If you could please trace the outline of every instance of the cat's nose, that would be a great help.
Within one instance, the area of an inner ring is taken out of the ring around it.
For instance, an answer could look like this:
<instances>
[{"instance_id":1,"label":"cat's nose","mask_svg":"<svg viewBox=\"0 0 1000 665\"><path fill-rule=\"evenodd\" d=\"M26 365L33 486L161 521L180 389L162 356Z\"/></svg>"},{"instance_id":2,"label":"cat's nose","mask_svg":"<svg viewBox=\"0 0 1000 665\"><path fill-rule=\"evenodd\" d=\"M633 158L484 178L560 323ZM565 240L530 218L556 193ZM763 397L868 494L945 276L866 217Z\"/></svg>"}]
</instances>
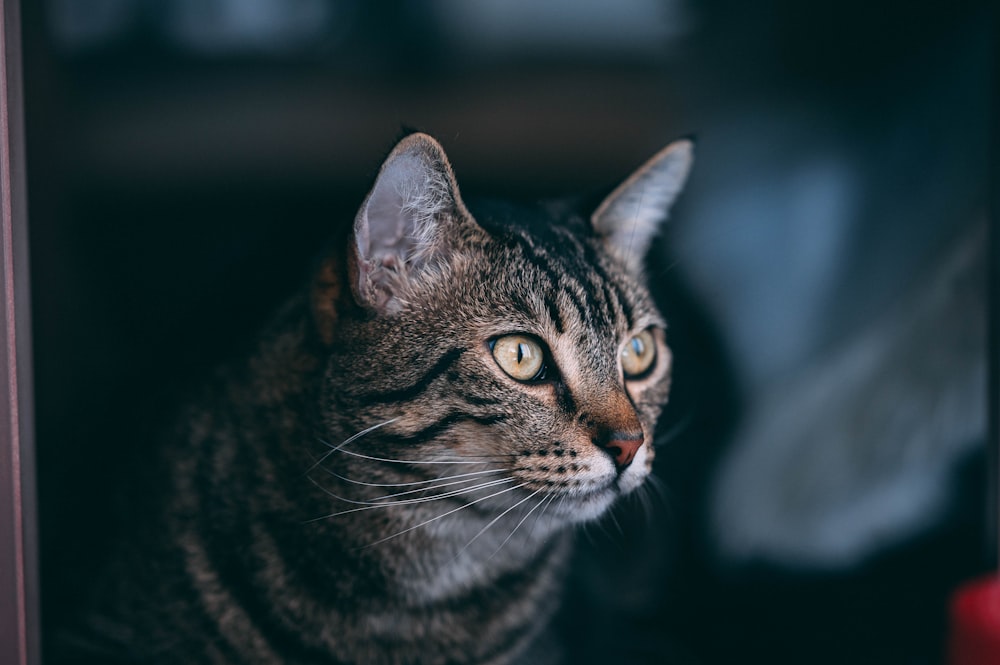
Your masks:
<instances>
[{"instance_id":1,"label":"cat's nose","mask_svg":"<svg viewBox=\"0 0 1000 665\"><path fill-rule=\"evenodd\" d=\"M641 431L631 432L614 431L607 433L599 445L607 451L613 459L619 472L623 470L631 464L637 452L644 442L644 437Z\"/></svg>"}]
</instances>

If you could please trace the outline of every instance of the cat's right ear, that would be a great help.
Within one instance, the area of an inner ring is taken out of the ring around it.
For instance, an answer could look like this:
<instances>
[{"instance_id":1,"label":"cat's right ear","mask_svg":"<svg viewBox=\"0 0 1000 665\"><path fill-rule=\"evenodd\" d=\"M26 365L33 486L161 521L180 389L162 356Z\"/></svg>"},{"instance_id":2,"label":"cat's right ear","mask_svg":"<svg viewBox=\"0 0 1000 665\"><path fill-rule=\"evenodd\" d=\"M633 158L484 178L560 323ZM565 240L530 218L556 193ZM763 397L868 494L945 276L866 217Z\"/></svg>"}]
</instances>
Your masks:
<instances>
[{"instance_id":1,"label":"cat's right ear","mask_svg":"<svg viewBox=\"0 0 1000 665\"><path fill-rule=\"evenodd\" d=\"M360 305L381 314L398 312L411 284L440 261L455 229L449 227L469 218L461 200L453 172L443 149L437 141L426 134L414 133L401 140L383 163L374 185L357 214L350 244L349 272L353 294Z\"/></svg>"},{"instance_id":2,"label":"cat's right ear","mask_svg":"<svg viewBox=\"0 0 1000 665\"><path fill-rule=\"evenodd\" d=\"M606 249L621 261L627 269L634 273L640 272L644 258L655 235L668 216L671 207L681 191L689 173L693 159L693 142L689 139L682 139L672 143L651 158L609 195L592 215L592 223L595 230L604 240Z\"/></svg>"}]
</instances>

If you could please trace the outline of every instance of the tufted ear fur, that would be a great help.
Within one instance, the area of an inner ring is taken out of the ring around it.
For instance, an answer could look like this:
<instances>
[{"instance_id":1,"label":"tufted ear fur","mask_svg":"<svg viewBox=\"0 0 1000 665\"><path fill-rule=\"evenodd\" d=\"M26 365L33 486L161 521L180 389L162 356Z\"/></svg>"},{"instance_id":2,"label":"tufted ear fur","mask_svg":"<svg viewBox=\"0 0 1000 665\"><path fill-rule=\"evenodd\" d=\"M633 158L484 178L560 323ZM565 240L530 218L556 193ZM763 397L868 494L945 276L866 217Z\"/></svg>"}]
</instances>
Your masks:
<instances>
[{"instance_id":1,"label":"tufted ear fur","mask_svg":"<svg viewBox=\"0 0 1000 665\"><path fill-rule=\"evenodd\" d=\"M600 205L593 214L591 220L594 228L604 239L609 252L623 262L629 271L638 273L654 236L668 215L670 208L682 189L693 161L693 143L686 138L672 143L656 154L613 191Z\"/></svg>"},{"instance_id":2,"label":"tufted ear fur","mask_svg":"<svg viewBox=\"0 0 1000 665\"><path fill-rule=\"evenodd\" d=\"M452 170L443 149L438 142L426 134L415 133L400 141L384 162L373 187L360 209L355 220L351 243L352 259L350 273L353 292L359 304L382 314L398 312L408 286L438 261L462 222L468 215L461 200Z\"/></svg>"}]
</instances>

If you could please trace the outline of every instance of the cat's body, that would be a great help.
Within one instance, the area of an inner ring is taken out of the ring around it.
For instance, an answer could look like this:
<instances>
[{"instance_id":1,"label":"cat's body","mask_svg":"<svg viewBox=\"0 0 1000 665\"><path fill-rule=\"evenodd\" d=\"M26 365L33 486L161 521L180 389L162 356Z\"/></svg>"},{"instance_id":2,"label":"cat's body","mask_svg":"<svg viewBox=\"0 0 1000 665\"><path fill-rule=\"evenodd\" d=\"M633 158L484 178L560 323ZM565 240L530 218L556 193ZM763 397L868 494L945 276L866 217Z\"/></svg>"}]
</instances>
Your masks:
<instances>
[{"instance_id":1,"label":"cat's body","mask_svg":"<svg viewBox=\"0 0 1000 665\"><path fill-rule=\"evenodd\" d=\"M467 212L440 145L417 133L403 140L389 156L346 241L330 252L306 291L288 304L247 360L226 370L182 420L182 427L163 449L164 476L149 494L161 498L144 511L94 594L94 606L74 644L100 662L187 663L479 663L543 662L558 657L545 633L558 603L572 536L570 525L598 517L617 497L639 488L651 469L653 428L669 389L670 359L660 317L643 284L640 260L683 182L690 162L690 145L683 141L659 153L587 218L568 206L519 207L497 203Z\"/></svg>"}]
</instances>

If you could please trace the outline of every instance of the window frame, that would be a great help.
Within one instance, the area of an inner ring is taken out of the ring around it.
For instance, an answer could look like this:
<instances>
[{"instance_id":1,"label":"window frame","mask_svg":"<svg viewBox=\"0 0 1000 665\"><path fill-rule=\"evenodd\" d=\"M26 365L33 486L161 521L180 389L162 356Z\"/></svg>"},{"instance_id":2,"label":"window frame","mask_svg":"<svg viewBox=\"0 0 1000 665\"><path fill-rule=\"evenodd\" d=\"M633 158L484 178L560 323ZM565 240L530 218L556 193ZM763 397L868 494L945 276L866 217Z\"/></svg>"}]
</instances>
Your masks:
<instances>
[{"instance_id":1,"label":"window frame","mask_svg":"<svg viewBox=\"0 0 1000 665\"><path fill-rule=\"evenodd\" d=\"M0 0L0 157L0 290L3 294L0 334L0 376L6 378L0 408L0 662L15 665L38 665L40 658L37 518L35 488L33 397L29 275L27 233L20 6L19 0Z\"/></svg>"}]
</instances>

